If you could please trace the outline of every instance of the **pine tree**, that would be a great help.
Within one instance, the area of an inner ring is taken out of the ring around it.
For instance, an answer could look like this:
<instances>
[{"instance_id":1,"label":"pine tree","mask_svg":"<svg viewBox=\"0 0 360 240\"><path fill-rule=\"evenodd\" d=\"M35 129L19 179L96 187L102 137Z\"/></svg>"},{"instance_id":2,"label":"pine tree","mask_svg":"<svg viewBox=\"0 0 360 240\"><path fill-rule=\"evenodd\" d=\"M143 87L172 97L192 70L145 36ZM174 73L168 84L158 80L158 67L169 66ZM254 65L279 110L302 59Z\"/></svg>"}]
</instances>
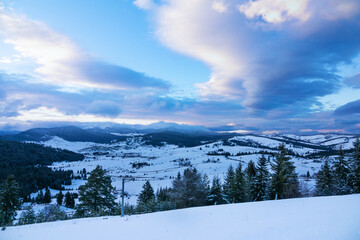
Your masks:
<instances>
[{"instance_id":1,"label":"pine tree","mask_svg":"<svg viewBox=\"0 0 360 240\"><path fill-rule=\"evenodd\" d=\"M36 202L39 203L43 203L44 201L44 195L42 190L40 190L37 195L35 199Z\"/></svg>"},{"instance_id":2,"label":"pine tree","mask_svg":"<svg viewBox=\"0 0 360 240\"><path fill-rule=\"evenodd\" d=\"M354 193L360 193L360 142L358 137L355 142L353 144L353 153L351 159L351 183L352 189Z\"/></svg>"},{"instance_id":3,"label":"pine tree","mask_svg":"<svg viewBox=\"0 0 360 240\"><path fill-rule=\"evenodd\" d=\"M326 196L333 195L335 191L333 176L330 166L327 159L326 159L324 164L321 167L317 175L316 184L316 195L321 196Z\"/></svg>"},{"instance_id":4,"label":"pine tree","mask_svg":"<svg viewBox=\"0 0 360 240\"><path fill-rule=\"evenodd\" d=\"M207 198L210 205L214 205L223 204L224 202L222 190L222 186L220 180L216 175L213 179L211 189L210 187L209 193Z\"/></svg>"},{"instance_id":5,"label":"pine tree","mask_svg":"<svg viewBox=\"0 0 360 240\"><path fill-rule=\"evenodd\" d=\"M44 200L43 198L43 203L47 203L45 204L51 203L51 194L49 188L47 187L45 191Z\"/></svg>"},{"instance_id":6,"label":"pine tree","mask_svg":"<svg viewBox=\"0 0 360 240\"><path fill-rule=\"evenodd\" d=\"M257 169L253 161L249 161L248 165L245 171L246 175L246 179L248 196L248 200L251 201L255 201L257 193L256 194L255 188L255 184Z\"/></svg>"},{"instance_id":7,"label":"pine tree","mask_svg":"<svg viewBox=\"0 0 360 240\"><path fill-rule=\"evenodd\" d=\"M107 213L114 209L115 205L115 200L116 198L114 193L115 189L111 184L111 180L110 176L106 176L106 171L102 167L98 165L90 174L88 178L88 182L86 184L79 187L79 196L80 194L79 200L80 202L79 207L83 209L89 213L87 214L93 215L97 215Z\"/></svg>"},{"instance_id":8,"label":"pine tree","mask_svg":"<svg viewBox=\"0 0 360 240\"><path fill-rule=\"evenodd\" d=\"M196 168L185 168L182 178L178 173L178 177L173 181L173 185L171 193L171 200L175 202L177 208L200 206L206 205L207 199L207 190L208 184L203 176L198 172Z\"/></svg>"},{"instance_id":9,"label":"pine tree","mask_svg":"<svg viewBox=\"0 0 360 240\"><path fill-rule=\"evenodd\" d=\"M13 175L9 175L2 185L0 189L0 223L4 230L6 226L10 225L15 218L16 214L16 209L17 211L20 207L21 203L19 198L19 194L20 190L19 186Z\"/></svg>"},{"instance_id":10,"label":"pine tree","mask_svg":"<svg viewBox=\"0 0 360 240\"><path fill-rule=\"evenodd\" d=\"M83 172L82 170L83 175L83 179L86 180L87 178L87 173L86 168L83 168Z\"/></svg>"},{"instance_id":11,"label":"pine tree","mask_svg":"<svg viewBox=\"0 0 360 240\"><path fill-rule=\"evenodd\" d=\"M267 199L269 184L270 174L268 170L268 161L265 157L263 153L262 156L258 159L256 177L255 175L255 180L254 189L255 197L254 201L262 201Z\"/></svg>"},{"instance_id":12,"label":"pine tree","mask_svg":"<svg viewBox=\"0 0 360 240\"><path fill-rule=\"evenodd\" d=\"M64 204L65 202L65 207L70 208L74 208L75 206L75 202L73 194L72 194L69 192L68 191L65 195L65 199Z\"/></svg>"},{"instance_id":13,"label":"pine tree","mask_svg":"<svg viewBox=\"0 0 360 240\"><path fill-rule=\"evenodd\" d=\"M235 171L235 202L237 203L242 202L246 202L248 199L247 189L247 185L245 175L243 171L242 170L242 164L240 163L239 162L238 166Z\"/></svg>"},{"instance_id":14,"label":"pine tree","mask_svg":"<svg viewBox=\"0 0 360 240\"><path fill-rule=\"evenodd\" d=\"M63 202L63 198L64 196L61 190L60 191L57 195L57 203L58 205L62 205Z\"/></svg>"},{"instance_id":15,"label":"pine tree","mask_svg":"<svg viewBox=\"0 0 360 240\"><path fill-rule=\"evenodd\" d=\"M138 205L137 207L139 212L150 212L155 211L155 196L154 191L149 181L147 180L143 186L143 188L139 196L137 201Z\"/></svg>"},{"instance_id":16,"label":"pine tree","mask_svg":"<svg viewBox=\"0 0 360 240\"><path fill-rule=\"evenodd\" d=\"M291 198L300 196L298 185L298 178L295 172L295 167L291 161L290 162L290 157L288 157L286 152L285 145L283 144L279 146L280 152L276 154L273 163L271 163L271 167L273 171L271 183L270 198L273 199L278 199Z\"/></svg>"},{"instance_id":17,"label":"pine tree","mask_svg":"<svg viewBox=\"0 0 360 240\"><path fill-rule=\"evenodd\" d=\"M342 147L340 147L339 151L339 155L335 160L333 164L334 172L334 178L335 182L336 194L341 195L345 194L349 194L351 191L350 183L349 179L350 175L350 169L349 164L343 153Z\"/></svg>"},{"instance_id":18,"label":"pine tree","mask_svg":"<svg viewBox=\"0 0 360 240\"><path fill-rule=\"evenodd\" d=\"M166 186L165 188L160 187L160 189L158 189L156 194L156 198L158 202L162 202L169 201L170 199L170 188L169 190Z\"/></svg>"},{"instance_id":19,"label":"pine tree","mask_svg":"<svg viewBox=\"0 0 360 240\"><path fill-rule=\"evenodd\" d=\"M227 203L235 203L236 197L235 177L235 173L233 168L231 164L228 169L227 173L224 180L223 190L224 194L224 198Z\"/></svg>"}]
</instances>

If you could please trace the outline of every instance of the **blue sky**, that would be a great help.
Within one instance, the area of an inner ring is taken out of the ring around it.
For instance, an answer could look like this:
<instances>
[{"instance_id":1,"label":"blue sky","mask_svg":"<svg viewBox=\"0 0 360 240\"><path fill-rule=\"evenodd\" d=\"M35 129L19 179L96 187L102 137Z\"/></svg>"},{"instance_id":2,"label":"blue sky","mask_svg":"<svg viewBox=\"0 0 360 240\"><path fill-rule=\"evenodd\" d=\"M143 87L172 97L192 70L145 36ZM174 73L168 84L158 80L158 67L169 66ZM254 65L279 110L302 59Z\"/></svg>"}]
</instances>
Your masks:
<instances>
[{"instance_id":1,"label":"blue sky","mask_svg":"<svg viewBox=\"0 0 360 240\"><path fill-rule=\"evenodd\" d=\"M253 132L360 132L360 14L360 2L356 0L286 0L275 1L267 0L250 1L212 0L170 0L156 1L148 0L78 1L32 0L7 0L0 3L0 129L22 129L59 123L90 122L111 122L133 124L148 124L160 121L174 122L211 127L221 130L237 130Z\"/></svg>"}]
</instances>

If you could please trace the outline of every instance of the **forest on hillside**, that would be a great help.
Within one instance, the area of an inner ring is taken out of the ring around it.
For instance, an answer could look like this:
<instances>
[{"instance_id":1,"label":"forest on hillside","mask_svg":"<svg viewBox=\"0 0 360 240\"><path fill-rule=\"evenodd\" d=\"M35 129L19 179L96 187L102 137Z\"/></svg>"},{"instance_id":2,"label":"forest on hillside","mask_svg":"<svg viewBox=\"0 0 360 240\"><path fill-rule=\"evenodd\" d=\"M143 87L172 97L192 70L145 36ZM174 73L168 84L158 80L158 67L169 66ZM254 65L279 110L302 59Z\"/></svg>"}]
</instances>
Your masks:
<instances>
[{"instance_id":1,"label":"forest on hillside","mask_svg":"<svg viewBox=\"0 0 360 240\"><path fill-rule=\"evenodd\" d=\"M57 149L32 143L25 143L9 141L0 141L0 181L4 181L10 174L15 176L15 178L20 185L21 190L20 195L22 197L26 197L31 193L48 186L54 189L61 189L62 185L70 185L71 181L72 171L62 171L60 170L54 171L47 166L50 165L54 162L65 161L79 161L84 159L84 155L65 150Z\"/></svg>"}]
</instances>

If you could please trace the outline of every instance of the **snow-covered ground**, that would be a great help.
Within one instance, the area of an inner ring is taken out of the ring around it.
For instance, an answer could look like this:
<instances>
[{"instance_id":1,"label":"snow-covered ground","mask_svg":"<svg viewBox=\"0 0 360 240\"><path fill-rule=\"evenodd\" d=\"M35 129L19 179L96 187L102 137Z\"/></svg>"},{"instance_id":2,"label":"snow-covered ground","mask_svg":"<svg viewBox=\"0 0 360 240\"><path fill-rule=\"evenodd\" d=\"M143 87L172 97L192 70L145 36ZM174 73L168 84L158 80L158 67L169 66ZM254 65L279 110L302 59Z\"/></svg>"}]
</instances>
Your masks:
<instances>
[{"instance_id":1,"label":"snow-covered ground","mask_svg":"<svg viewBox=\"0 0 360 240\"><path fill-rule=\"evenodd\" d=\"M185 240L197 239L216 240L222 239L231 240L245 239L250 240L355 240L360 239L360 194L355 195L324 197L269 201L193 208L148 214L121 217L117 216L109 217L89 218L12 227L0 232L0 239L7 240L49 240L75 240L84 239L88 240L127 239L138 240L142 239L151 240Z\"/></svg>"},{"instance_id":2,"label":"snow-covered ground","mask_svg":"<svg viewBox=\"0 0 360 240\"><path fill-rule=\"evenodd\" d=\"M128 140L109 144L99 144L88 142L69 142L57 137L41 144L58 148L66 149L84 154L86 158L82 161L72 162L59 162L52 165L53 169L73 170L75 174L85 168L89 172L99 165L106 169L112 178L115 187L120 191L122 176L127 175L138 177L136 181L127 181L125 190L128 194L127 203L134 205L145 181L149 179L156 192L159 187L171 186L174 177L188 167L181 163L186 162L208 176L211 181L214 176L223 178L228 168L231 164L235 167L241 162L245 168L249 161L257 162L262 150L271 153L276 152L279 145L285 141L286 148L299 155L291 157L302 182L307 172L312 176L320 169L323 159L308 159L301 156L322 151L320 147L328 147L339 148L340 145L347 149L352 147L355 136L338 134L306 136L284 135L271 136L267 135L251 135L237 136L224 141L209 143L194 147L181 147L167 144L161 147L156 147L143 144L140 136L130 134ZM65 186L66 191L76 192L79 186L85 183L85 180L73 180L71 186ZM311 178L306 184L311 191L314 187L315 179ZM227 152L234 156L214 155L208 155L212 152L223 153ZM148 164L138 168L132 165L140 163ZM56 194L55 190L52 195Z\"/></svg>"}]
</instances>

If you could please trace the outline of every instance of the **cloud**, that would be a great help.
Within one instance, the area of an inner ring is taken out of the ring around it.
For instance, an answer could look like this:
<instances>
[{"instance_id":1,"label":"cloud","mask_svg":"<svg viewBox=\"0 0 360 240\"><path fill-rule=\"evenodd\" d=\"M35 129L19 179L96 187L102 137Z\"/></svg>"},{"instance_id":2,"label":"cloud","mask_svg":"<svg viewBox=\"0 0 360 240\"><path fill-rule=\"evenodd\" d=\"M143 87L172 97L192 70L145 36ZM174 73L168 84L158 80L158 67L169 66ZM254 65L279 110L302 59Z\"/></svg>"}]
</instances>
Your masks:
<instances>
[{"instance_id":1,"label":"cloud","mask_svg":"<svg viewBox=\"0 0 360 240\"><path fill-rule=\"evenodd\" d=\"M41 22L29 19L26 16L0 9L0 32L3 37L5 43L13 45L14 49L22 55L22 57L33 59L37 65L35 69L35 73L40 76L42 81L47 83L70 88L85 88L116 90L133 89L150 88L165 91L170 87L169 83L163 80L150 77L144 74L124 67L111 64L99 60L82 50L73 42L67 37L53 30Z\"/></svg>"},{"instance_id":2,"label":"cloud","mask_svg":"<svg viewBox=\"0 0 360 240\"><path fill-rule=\"evenodd\" d=\"M345 83L350 86L357 88L360 88L360 73L359 73L357 74L356 74L350 77L346 78Z\"/></svg>"},{"instance_id":3,"label":"cloud","mask_svg":"<svg viewBox=\"0 0 360 240\"><path fill-rule=\"evenodd\" d=\"M360 114L360 100L356 100L356 101L351 102L344 105L338 108L334 111L334 114L339 116L348 115L356 114ZM359 118L358 121L360 121Z\"/></svg>"},{"instance_id":4,"label":"cloud","mask_svg":"<svg viewBox=\"0 0 360 240\"><path fill-rule=\"evenodd\" d=\"M226 13L228 10L228 5L223 1L214 1L212 5L212 8L216 11L220 13Z\"/></svg>"},{"instance_id":5,"label":"cloud","mask_svg":"<svg viewBox=\"0 0 360 240\"><path fill-rule=\"evenodd\" d=\"M258 1L250 1L238 6L239 11L245 14L247 18L251 18L252 19L258 16L261 16L263 20L268 22L275 23L280 23L286 21L290 19L296 19L304 21L310 17L310 14L306 12L306 9L308 4L308 0L279 0L275 1L271 0L260 0Z\"/></svg>"},{"instance_id":6,"label":"cloud","mask_svg":"<svg viewBox=\"0 0 360 240\"><path fill-rule=\"evenodd\" d=\"M155 8L155 3L151 0L136 0L132 3L135 5L139 8L147 10L152 9L154 6Z\"/></svg>"},{"instance_id":7,"label":"cloud","mask_svg":"<svg viewBox=\"0 0 360 240\"><path fill-rule=\"evenodd\" d=\"M121 113L121 109L119 105L119 103L117 103L110 101L93 101L86 110L85 112L91 114L103 116L112 117L116 117Z\"/></svg>"},{"instance_id":8,"label":"cloud","mask_svg":"<svg viewBox=\"0 0 360 240\"><path fill-rule=\"evenodd\" d=\"M288 1L270 1L266 0L252 1L243 1L238 4L228 1L220 1L228 7L226 13L220 15L213 7L214 1L199 0L187 1L168 0L151 12L155 15L156 36L166 46L176 51L203 61L210 66L212 72L209 81L205 83L197 84L202 98L206 100L217 99L223 101L237 101L253 112L285 109L288 113L292 110L292 115L311 111L312 105L317 104L317 98L339 91L342 79L337 75L337 66L341 63L351 64L352 60L360 54L360 25L353 23L360 21L360 10L358 1L350 0L339 1L325 0L320 3L316 1L294 0Z\"/></svg>"}]
</instances>

